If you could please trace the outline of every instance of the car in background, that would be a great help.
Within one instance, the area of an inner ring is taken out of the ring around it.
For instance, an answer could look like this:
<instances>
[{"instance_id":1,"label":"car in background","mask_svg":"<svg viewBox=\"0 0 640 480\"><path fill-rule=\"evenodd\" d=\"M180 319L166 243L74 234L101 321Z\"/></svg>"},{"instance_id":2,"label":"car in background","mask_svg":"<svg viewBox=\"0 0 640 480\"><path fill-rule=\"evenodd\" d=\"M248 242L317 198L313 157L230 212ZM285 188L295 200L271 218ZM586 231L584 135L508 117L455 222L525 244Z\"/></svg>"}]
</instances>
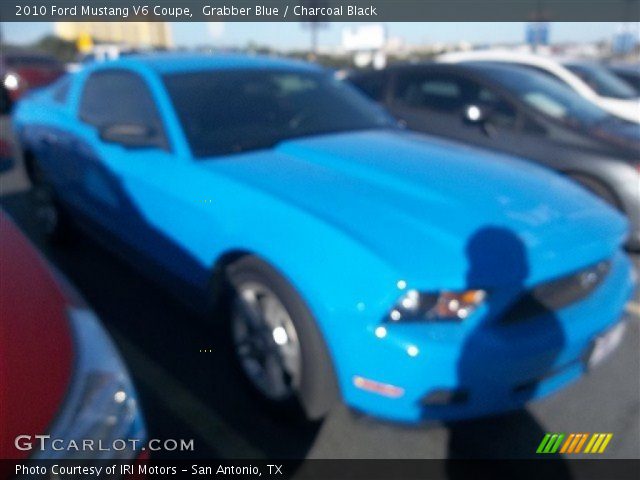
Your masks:
<instances>
[{"instance_id":1,"label":"car in background","mask_svg":"<svg viewBox=\"0 0 640 480\"><path fill-rule=\"evenodd\" d=\"M563 65L572 72L578 76L594 90L599 96L604 97L625 100L640 98L638 91L628 84L628 82L621 79L604 66L592 61L582 61L574 60L572 61L564 61Z\"/></svg>"},{"instance_id":2,"label":"car in background","mask_svg":"<svg viewBox=\"0 0 640 480\"><path fill-rule=\"evenodd\" d=\"M68 64L66 70L69 72L74 72L79 70L88 64L95 62L103 62L115 60L121 57L143 53L143 52L133 48L115 44L98 44L100 45L95 45L89 50L78 55L76 61Z\"/></svg>"},{"instance_id":3,"label":"car in background","mask_svg":"<svg viewBox=\"0 0 640 480\"><path fill-rule=\"evenodd\" d=\"M37 188L51 192L49 231L62 232L69 221L79 226L216 323L218 344L227 338L241 375L262 400L289 413L299 406L312 420L323 417L338 398L366 413L400 421L474 417L521 407L526 401L549 394L581 376L587 365L610 351L623 327L619 320L634 287L630 262L620 247L627 228L624 217L576 185L537 165L406 132L383 109L317 66L288 60L249 56L173 55L130 57L90 66L72 75L65 98L51 86L20 102L14 115L17 136ZM210 307L217 304L224 309L213 315Z\"/></svg>"},{"instance_id":4,"label":"car in background","mask_svg":"<svg viewBox=\"0 0 640 480\"><path fill-rule=\"evenodd\" d=\"M536 72L513 67L501 63L479 62L460 64L442 64L432 63L393 66L383 71L355 71L347 76L348 81L379 102L411 129L522 157L552 168L573 179L625 214L630 219L629 248L640 249L640 129L637 124L617 118L584 99L562 84Z\"/></svg>"},{"instance_id":5,"label":"car in background","mask_svg":"<svg viewBox=\"0 0 640 480\"><path fill-rule=\"evenodd\" d=\"M628 84L636 93L636 95L640 96L640 64L611 64L606 66L609 70L609 71Z\"/></svg>"},{"instance_id":6,"label":"car in background","mask_svg":"<svg viewBox=\"0 0 640 480\"><path fill-rule=\"evenodd\" d=\"M137 459L146 438L144 423L130 376L118 352L96 316L61 275L42 258L6 213L0 209L0 333L0 423L2 430L0 437L0 458L24 460L31 459ZM128 447L118 450L111 448L115 439L124 439ZM38 435L51 435L42 449ZM138 449L134 449L128 439L139 439ZM93 450L83 448L84 442L93 442ZM64 448L74 441L80 448ZM98 442L102 442L103 450L98 450Z\"/></svg>"},{"instance_id":7,"label":"car in background","mask_svg":"<svg viewBox=\"0 0 640 480\"><path fill-rule=\"evenodd\" d=\"M5 117L0 116L0 174L11 170L15 165L13 144L12 141L12 135L9 119Z\"/></svg>"},{"instance_id":8,"label":"car in background","mask_svg":"<svg viewBox=\"0 0 640 480\"><path fill-rule=\"evenodd\" d=\"M597 79L592 76L592 84L588 84L583 78L559 62L552 59L537 55L519 52L500 50L481 50L477 51L445 54L437 58L437 62L448 63L481 62L504 63L518 66L540 72L565 84L577 93L598 106L612 114L629 121L640 123L640 98L627 86L605 71L598 71Z\"/></svg>"},{"instance_id":9,"label":"car in background","mask_svg":"<svg viewBox=\"0 0 640 480\"><path fill-rule=\"evenodd\" d=\"M16 51L12 52L3 52L0 56L0 63L3 72L2 77L3 86L6 88L12 101L16 101L28 91L32 89L42 87L54 82L65 73L64 65L53 57L49 55L34 52L24 51Z\"/></svg>"},{"instance_id":10,"label":"car in background","mask_svg":"<svg viewBox=\"0 0 640 480\"><path fill-rule=\"evenodd\" d=\"M2 85L0 85L0 173L6 172L12 168L14 164L14 156L10 118L10 114L13 102L11 100L7 89ZM2 76L2 71L0 66L0 76Z\"/></svg>"}]
</instances>

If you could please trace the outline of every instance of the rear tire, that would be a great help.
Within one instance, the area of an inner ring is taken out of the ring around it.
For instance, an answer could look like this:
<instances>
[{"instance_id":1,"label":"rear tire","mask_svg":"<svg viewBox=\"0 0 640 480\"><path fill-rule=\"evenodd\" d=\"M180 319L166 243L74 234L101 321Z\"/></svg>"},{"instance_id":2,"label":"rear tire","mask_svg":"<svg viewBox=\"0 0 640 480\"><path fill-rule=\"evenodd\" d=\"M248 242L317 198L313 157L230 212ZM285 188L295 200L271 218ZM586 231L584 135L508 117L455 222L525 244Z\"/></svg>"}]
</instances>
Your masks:
<instances>
[{"instance_id":1,"label":"rear tire","mask_svg":"<svg viewBox=\"0 0 640 480\"><path fill-rule=\"evenodd\" d=\"M228 327L235 360L252 390L273 409L290 416L302 410L308 420L318 420L324 417L338 398L338 389L331 360L327 348L313 316L301 297L286 279L272 267L257 257L248 254L226 267Z\"/></svg>"},{"instance_id":2,"label":"rear tire","mask_svg":"<svg viewBox=\"0 0 640 480\"><path fill-rule=\"evenodd\" d=\"M37 160L33 156L29 156L25 159L27 172L32 185L31 197L37 223L49 242L56 244L64 244L69 242L73 237L73 225L71 220L59 201L53 188L46 178L44 173Z\"/></svg>"}]
</instances>

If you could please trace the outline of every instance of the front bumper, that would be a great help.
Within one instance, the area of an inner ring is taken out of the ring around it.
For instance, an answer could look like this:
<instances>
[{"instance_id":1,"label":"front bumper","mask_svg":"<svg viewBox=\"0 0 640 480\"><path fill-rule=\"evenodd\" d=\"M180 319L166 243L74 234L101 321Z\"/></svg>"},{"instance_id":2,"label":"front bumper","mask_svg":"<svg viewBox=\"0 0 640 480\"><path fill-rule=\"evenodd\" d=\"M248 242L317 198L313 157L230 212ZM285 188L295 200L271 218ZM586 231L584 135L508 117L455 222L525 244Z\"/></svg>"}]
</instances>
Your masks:
<instances>
[{"instance_id":1,"label":"front bumper","mask_svg":"<svg viewBox=\"0 0 640 480\"><path fill-rule=\"evenodd\" d=\"M491 311L478 312L488 321L479 320L471 329L461 328L461 324L434 324L418 323L387 326L383 335L372 326L358 350L362 355L349 356L347 368L341 368L341 386L345 402L356 410L395 421L414 422L425 420L456 420L499 413L520 408L527 402L551 394L582 375L586 368L584 360L594 339L618 322L633 291L634 284L632 267L628 258L621 251L613 258L608 276L598 288L583 300L557 311L549 311L540 316L510 324L490 320ZM394 388L376 392L362 388L364 379Z\"/></svg>"}]
</instances>

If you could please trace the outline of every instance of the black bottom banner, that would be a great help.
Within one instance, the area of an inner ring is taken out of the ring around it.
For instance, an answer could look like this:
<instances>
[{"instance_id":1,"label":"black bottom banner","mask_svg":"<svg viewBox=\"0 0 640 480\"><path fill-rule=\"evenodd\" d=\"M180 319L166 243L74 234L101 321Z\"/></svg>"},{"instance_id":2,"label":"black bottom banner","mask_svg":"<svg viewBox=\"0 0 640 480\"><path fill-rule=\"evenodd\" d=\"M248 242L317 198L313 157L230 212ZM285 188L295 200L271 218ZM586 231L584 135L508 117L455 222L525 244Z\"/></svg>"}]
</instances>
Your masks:
<instances>
[{"instance_id":1,"label":"black bottom banner","mask_svg":"<svg viewBox=\"0 0 640 480\"><path fill-rule=\"evenodd\" d=\"M40 460L34 461L0 460L0 478L64 479L101 479L190 478L204 478L208 477L322 480L340 480L453 479L477 480L482 479L534 479L637 480L637 474L640 469L640 460L613 460L603 459L565 460L561 458L542 458L522 460L330 460L215 460L133 461L111 460Z\"/></svg>"}]
</instances>

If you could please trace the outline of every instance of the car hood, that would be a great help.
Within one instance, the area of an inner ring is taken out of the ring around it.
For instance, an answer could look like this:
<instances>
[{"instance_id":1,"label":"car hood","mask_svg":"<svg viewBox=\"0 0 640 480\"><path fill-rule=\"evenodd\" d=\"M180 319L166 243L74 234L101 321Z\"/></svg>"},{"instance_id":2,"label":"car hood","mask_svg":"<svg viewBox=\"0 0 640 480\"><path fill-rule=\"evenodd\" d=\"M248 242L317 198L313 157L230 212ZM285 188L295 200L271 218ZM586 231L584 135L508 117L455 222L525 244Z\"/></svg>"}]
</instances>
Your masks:
<instances>
[{"instance_id":1,"label":"car hood","mask_svg":"<svg viewBox=\"0 0 640 480\"><path fill-rule=\"evenodd\" d=\"M624 219L598 199L556 174L522 161L407 132L382 130L343 133L289 140L272 149L241 154L203 162L203 166L270 194L343 231L418 284L436 264L439 275L453 286L462 282L467 268L466 253L469 242L484 229L497 227L514 234L524 244L531 267L530 282L557 275L611 255L621 242L625 231Z\"/></svg>"}]
</instances>

